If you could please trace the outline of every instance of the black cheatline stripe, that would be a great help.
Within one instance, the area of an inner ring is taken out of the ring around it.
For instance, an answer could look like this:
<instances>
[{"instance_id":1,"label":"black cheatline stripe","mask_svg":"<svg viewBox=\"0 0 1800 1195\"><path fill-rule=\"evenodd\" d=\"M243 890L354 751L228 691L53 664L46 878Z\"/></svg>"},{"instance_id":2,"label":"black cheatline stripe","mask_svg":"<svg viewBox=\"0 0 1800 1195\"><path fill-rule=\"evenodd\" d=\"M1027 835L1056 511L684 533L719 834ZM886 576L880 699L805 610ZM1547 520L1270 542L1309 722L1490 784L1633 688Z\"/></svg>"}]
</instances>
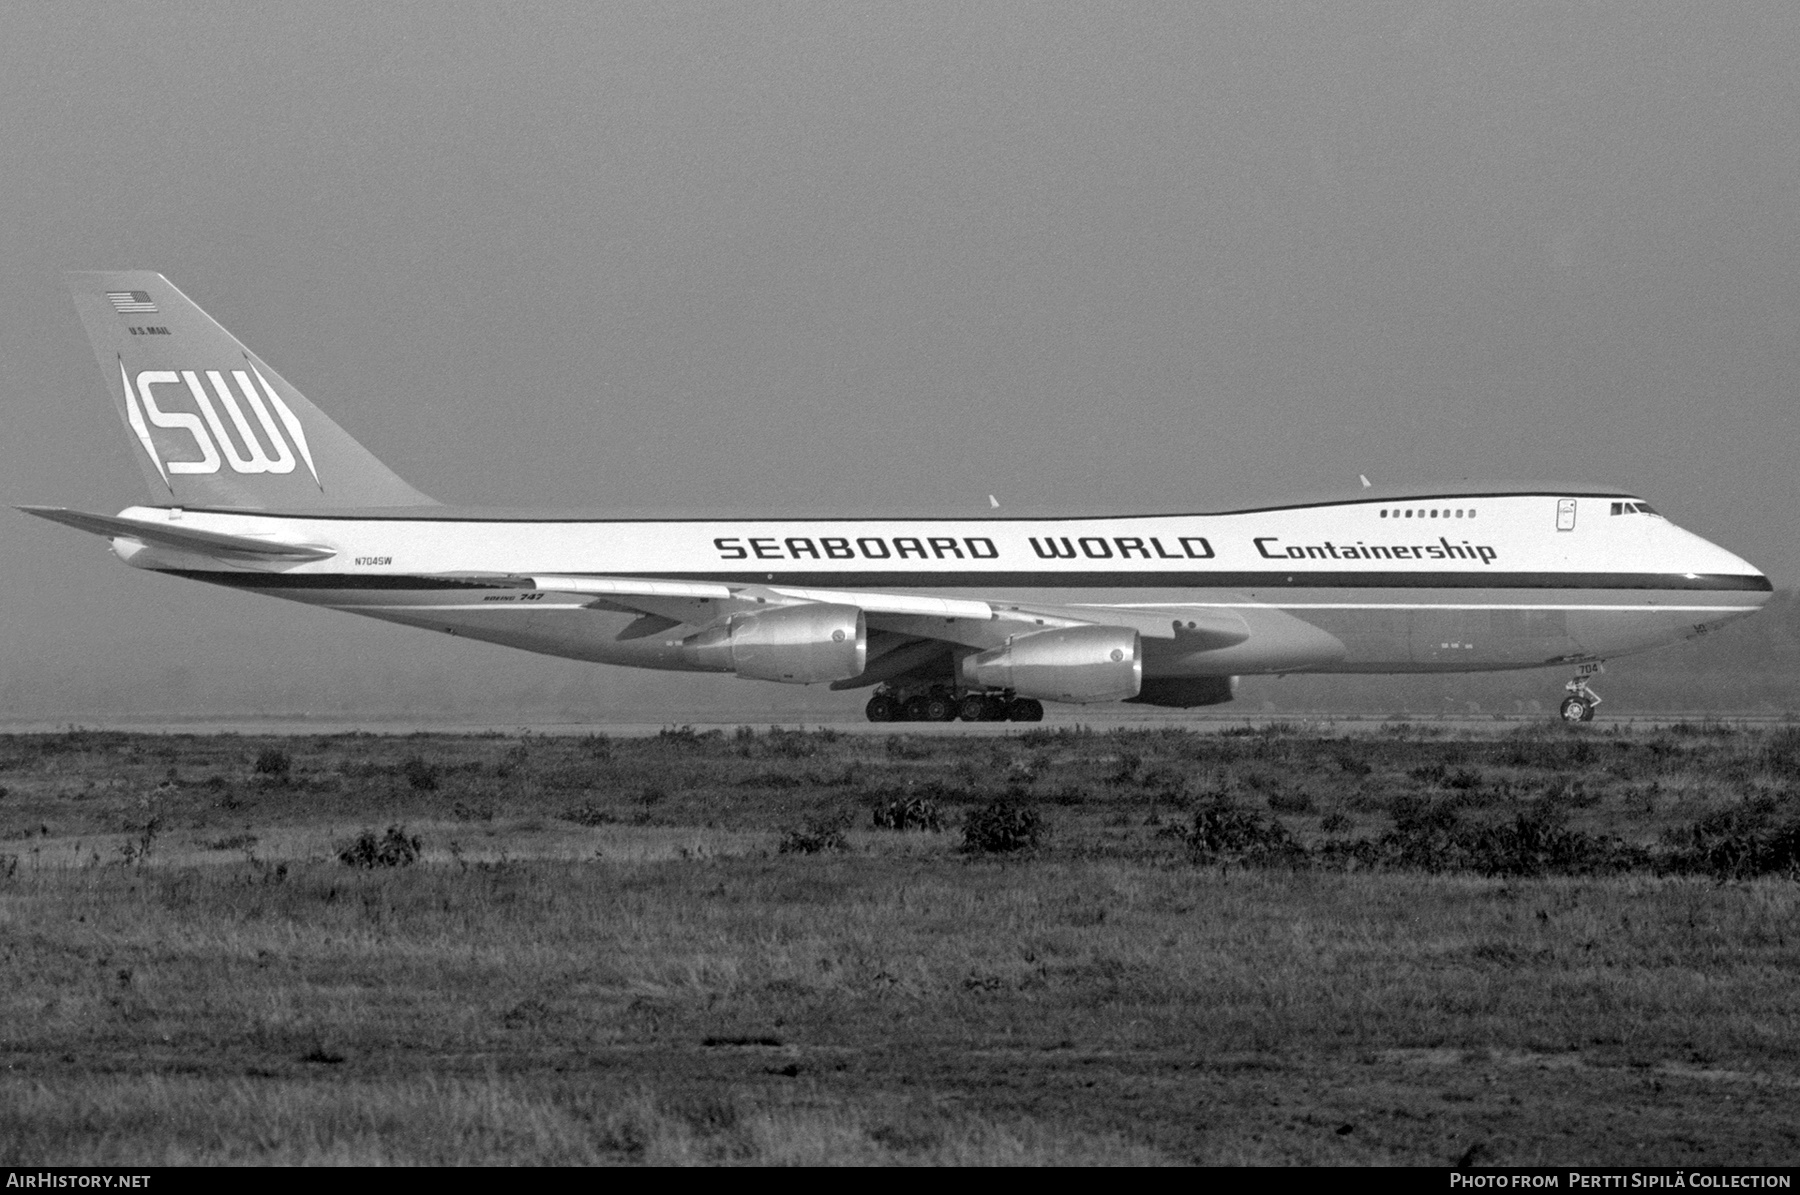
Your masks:
<instances>
[{"instance_id":1,"label":"black cheatline stripe","mask_svg":"<svg viewBox=\"0 0 1800 1195\"><path fill-rule=\"evenodd\" d=\"M1706 575L1626 573L1548 573L1252 572L949 571L887 572L753 572L568 574L555 575L630 576L636 579L826 588L919 588L1184 589L1509 589L1717 591L1772 592L1772 584L1764 575ZM191 570L158 570L193 579L245 589L442 590L477 588L513 588L504 582L390 575L214 572Z\"/></svg>"},{"instance_id":2,"label":"black cheatline stripe","mask_svg":"<svg viewBox=\"0 0 1800 1195\"><path fill-rule=\"evenodd\" d=\"M398 575L304 574L258 574L235 572L166 569L158 571L166 574L230 587L277 590L366 590L407 591L512 588L517 587L496 583Z\"/></svg>"}]
</instances>

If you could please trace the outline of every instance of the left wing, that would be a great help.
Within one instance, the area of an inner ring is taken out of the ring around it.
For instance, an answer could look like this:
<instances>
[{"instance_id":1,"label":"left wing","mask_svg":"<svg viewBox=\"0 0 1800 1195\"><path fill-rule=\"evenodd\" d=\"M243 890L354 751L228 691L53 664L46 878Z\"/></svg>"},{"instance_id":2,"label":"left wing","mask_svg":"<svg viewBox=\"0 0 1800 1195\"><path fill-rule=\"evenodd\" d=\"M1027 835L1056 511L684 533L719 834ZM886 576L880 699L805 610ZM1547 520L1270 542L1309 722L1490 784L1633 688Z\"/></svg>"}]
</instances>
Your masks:
<instances>
[{"instance_id":1,"label":"left wing","mask_svg":"<svg viewBox=\"0 0 1800 1195\"><path fill-rule=\"evenodd\" d=\"M539 574L516 578L524 588L593 597L590 606L628 610L703 625L729 615L810 603L857 608L865 614L870 628L908 637L986 649L1041 631L1082 626L1125 627L1151 639L1193 638L1196 648L1232 646L1249 638L1251 629L1234 611L1214 609L1053 605L951 598L902 592L812 589L786 586Z\"/></svg>"},{"instance_id":2,"label":"left wing","mask_svg":"<svg viewBox=\"0 0 1800 1195\"><path fill-rule=\"evenodd\" d=\"M767 680L830 681L834 689L862 688L954 662L970 681L993 687L1020 688L1029 669L1068 674L1068 663L1100 664L1092 692L1076 692L1059 682L1056 696L1066 700L1094 700L1136 695L1137 681L1120 681L1119 670L1141 674L1141 638L1181 641L1190 652L1233 646L1250 638L1251 629L1240 614L1226 609L1054 605L945 597L905 592L818 589L772 585L536 574L511 579L522 588L584 597L587 606L641 614L619 636L627 639L667 633L683 625L697 628L679 641L697 656ZM791 668L769 662L785 651L792 657Z\"/></svg>"}]
</instances>

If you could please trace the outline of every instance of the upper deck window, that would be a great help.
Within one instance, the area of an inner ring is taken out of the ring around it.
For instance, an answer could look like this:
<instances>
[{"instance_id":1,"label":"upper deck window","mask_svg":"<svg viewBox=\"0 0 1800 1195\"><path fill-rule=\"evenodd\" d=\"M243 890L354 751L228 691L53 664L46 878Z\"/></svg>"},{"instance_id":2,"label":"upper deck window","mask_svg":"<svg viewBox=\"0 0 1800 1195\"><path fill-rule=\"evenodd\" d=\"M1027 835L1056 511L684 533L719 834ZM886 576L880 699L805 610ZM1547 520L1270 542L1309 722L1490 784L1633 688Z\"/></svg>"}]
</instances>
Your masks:
<instances>
[{"instance_id":1,"label":"upper deck window","mask_svg":"<svg viewBox=\"0 0 1800 1195\"><path fill-rule=\"evenodd\" d=\"M1380 509L1379 518L1415 518L1475 518L1477 513L1474 508L1451 509L1453 508L1387 509Z\"/></svg>"},{"instance_id":2,"label":"upper deck window","mask_svg":"<svg viewBox=\"0 0 1800 1195\"><path fill-rule=\"evenodd\" d=\"M1390 509L1384 508L1379 511L1379 517L1384 519L1391 518L1397 519L1404 518L1475 518L1477 513L1474 508L1402 509ZM1620 512L1615 509L1614 513Z\"/></svg>"}]
</instances>

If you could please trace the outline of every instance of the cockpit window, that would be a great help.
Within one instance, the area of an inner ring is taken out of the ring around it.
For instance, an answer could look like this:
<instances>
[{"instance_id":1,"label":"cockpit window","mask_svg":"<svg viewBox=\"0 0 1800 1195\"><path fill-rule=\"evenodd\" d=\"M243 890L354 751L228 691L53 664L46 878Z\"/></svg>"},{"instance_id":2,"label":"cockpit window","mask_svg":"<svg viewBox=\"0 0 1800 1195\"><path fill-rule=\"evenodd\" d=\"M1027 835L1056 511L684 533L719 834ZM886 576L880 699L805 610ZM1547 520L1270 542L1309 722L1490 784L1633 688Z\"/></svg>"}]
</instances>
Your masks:
<instances>
[{"instance_id":1,"label":"cockpit window","mask_svg":"<svg viewBox=\"0 0 1800 1195\"><path fill-rule=\"evenodd\" d=\"M1612 502L1610 514L1615 515L1640 513L1650 515L1656 515L1656 513L1648 504L1639 502Z\"/></svg>"}]
</instances>

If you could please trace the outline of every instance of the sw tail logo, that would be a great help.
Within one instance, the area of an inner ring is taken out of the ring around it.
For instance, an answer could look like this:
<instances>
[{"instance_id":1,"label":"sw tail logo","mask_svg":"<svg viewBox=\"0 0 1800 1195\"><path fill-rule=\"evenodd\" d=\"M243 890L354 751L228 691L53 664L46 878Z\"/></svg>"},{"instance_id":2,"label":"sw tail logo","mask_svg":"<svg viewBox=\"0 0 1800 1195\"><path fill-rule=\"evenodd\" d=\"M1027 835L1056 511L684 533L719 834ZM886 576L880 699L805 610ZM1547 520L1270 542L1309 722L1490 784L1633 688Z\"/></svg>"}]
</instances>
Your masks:
<instances>
[{"instance_id":1,"label":"sw tail logo","mask_svg":"<svg viewBox=\"0 0 1800 1195\"><path fill-rule=\"evenodd\" d=\"M232 370L231 376L260 426L260 435L254 430L229 382L220 370L199 371L145 370L130 379L121 360L120 374L129 424L167 485L171 474L216 474L225 462L238 474L289 474L297 468L296 449L317 484L321 484L301 422L256 367L246 359L249 370ZM150 427L182 432L193 439L198 458L164 459L152 435ZM154 388L160 386L184 386L198 412L165 409ZM237 436L228 432L218 408L222 406Z\"/></svg>"}]
</instances>

